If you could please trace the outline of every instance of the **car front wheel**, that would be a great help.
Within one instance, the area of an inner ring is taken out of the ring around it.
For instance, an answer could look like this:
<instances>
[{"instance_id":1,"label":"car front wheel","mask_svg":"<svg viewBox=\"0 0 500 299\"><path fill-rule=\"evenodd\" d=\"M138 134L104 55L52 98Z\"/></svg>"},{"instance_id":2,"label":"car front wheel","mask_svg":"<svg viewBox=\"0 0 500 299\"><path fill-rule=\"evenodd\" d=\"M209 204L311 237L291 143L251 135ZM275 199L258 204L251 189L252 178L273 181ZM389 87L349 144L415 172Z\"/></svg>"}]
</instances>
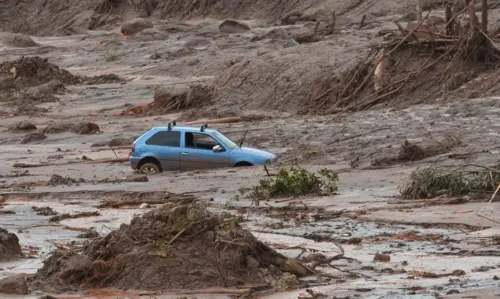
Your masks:
<instances>
[{"instance_id":1,"label":"car front wheel","mask_svg":"<svg viewBox=\"0 0 500 299\"><path fill-rule=\"evenodd\" d=\"M139 168L138 172L144 174L155 174L160 173L160 169L159 166L154 163L145 163Z\"/></svg>"}]
</instances>

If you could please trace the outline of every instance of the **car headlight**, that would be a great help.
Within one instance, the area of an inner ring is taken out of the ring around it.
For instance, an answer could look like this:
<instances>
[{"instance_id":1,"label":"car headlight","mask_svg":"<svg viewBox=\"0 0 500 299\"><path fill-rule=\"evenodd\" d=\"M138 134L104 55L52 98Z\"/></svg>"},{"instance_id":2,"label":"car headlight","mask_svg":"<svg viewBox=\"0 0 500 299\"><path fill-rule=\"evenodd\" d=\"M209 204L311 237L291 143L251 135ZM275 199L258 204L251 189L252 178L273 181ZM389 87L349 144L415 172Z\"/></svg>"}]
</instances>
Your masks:
<instances>
[{"instance_id":1,"label":"car headlight","mask_svg":"<svg viewBox=\"0 0 500 299\"><path fill-rule=\"evenodd\" d=\"M271 165L272 163L272 159L268 159L265 161L265 165Z\"/></svg>"}]
</instances>

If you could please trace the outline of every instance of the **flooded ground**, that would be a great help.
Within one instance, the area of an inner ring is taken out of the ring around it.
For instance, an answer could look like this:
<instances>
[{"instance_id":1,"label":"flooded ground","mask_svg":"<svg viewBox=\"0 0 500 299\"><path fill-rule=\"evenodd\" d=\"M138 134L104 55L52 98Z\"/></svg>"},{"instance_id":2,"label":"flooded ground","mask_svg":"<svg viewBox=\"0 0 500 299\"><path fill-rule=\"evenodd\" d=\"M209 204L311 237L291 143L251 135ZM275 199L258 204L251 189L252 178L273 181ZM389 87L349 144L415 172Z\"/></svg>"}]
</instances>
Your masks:
<instances>
[{"instance_id":1,"label":"flooded ground","mask_svg":"<svg viewBox=\"0 0 500 299\"><path fill-rule=\"evenodd\" d=\"M413 170L430 165L456 166L473 163L489 164L498 163L499 149L500 97L463 100L459 102L412 106L405 109L384 109L329 116L299 116L277 111L271 117L213 126L236 140L248 129L247 144L278 154L278 163L270 168L272 173L295 162L310 171L325 167L338 171L340 178L338 194L334 196L290 198L260 202L258 208L240 191L250 189L267 175L261 167L169 173L151 176L144 182L125 181L135 175L127 162L90 163L99 159L127 158L129 145L114 148L91 146L99 143L105 144L114 138L135 138L153 126L161 126L182 114L120 116L126 107L149 104L156 87L212 79L216 73L248 56L255 56L264 48L282 47L281 42L263 39L248 47L245 35L237 35L218 40L199 39L195 42L181 33L173 34L168 41L140 41L109 31L96 31L91 34L34 38L42 47L35 49L0 47L0 62L16 59L21 55L39 55L75 74L89 76L113 73L126 78L126 82L95 85L71 85L56 101L35 106L47 109L45 113L22 114L7 103L1 103L4 114L0 120L0 227L17 234L25 258L0 263L0 279L20 272L32 276L42 267L43 261L55 249L82 245L87 238L81 235L92 231L99 238L162 204L175 202L187 197L194 197L208 203L213 210L241 216L246 220L241 224L259 239L286 256L308 262L343 254L338 259L317 268L324 274L304 278L300 289L283 292L256 292L255 298L314 298L306 289L334 298L492 298L500 296L500 221L497 202L489 203L487 196L456 204L433 203L425 200L401 201L398 188ZM58 294L57 298L232 298L246 294L240 290L174 290L166 292L95 290L73 294ZM30 144L20 144L26 133L8 131L10 124L27 119L41 129L55 123L86 121L97 123L101 132L87 136L67 132L47 135L45 139ZM405 140L425 145L438 143L448 136L458 138L460 145L420 161L378 166L376 160L395 156ZM73 180L63 184L48 184L55 174ZM39 298L43 293L35 291L29 296L5 296L1 298ZM106 61L105 57L117 51L121 58L115 61ZM155 58L154 54L180 57L167 61ZM42 215L35 209L49 208L54 214ZM374 258L378 253L391 257L383 262ZM51 218L57 215L69 216L56 222ZM382 17L376 22L391 23ZM16 167L16 163L24 163L24 168Z\"/></svg>"}]
</instances>

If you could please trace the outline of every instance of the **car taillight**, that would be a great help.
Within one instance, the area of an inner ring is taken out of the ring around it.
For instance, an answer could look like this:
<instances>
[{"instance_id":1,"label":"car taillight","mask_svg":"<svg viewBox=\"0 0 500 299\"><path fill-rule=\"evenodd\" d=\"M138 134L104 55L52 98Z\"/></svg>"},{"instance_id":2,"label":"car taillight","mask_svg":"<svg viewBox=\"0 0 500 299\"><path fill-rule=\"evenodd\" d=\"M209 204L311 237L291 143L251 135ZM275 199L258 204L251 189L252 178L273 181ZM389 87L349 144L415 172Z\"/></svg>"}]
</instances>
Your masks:
<instances>
[{"instance_id":1,"label":"car taillight","mask_svg":"<svg viewBox=\"0 0 500 299\"><path fill-rule=\"evenodd\" d=\"M134 153L135 151L135 144L133 144L131 149L131 153Z\"/></svg>"}]
</instances>

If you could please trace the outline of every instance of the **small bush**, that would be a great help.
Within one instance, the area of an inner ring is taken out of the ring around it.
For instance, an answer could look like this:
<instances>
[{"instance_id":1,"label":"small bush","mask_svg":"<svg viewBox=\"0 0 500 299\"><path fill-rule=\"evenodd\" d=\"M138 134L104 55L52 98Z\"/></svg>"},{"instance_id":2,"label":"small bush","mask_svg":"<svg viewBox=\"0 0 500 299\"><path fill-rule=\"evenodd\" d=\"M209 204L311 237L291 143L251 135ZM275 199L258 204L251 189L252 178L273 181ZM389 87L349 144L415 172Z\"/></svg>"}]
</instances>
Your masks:
<instances>
[{"instance_id":1,"label":"small bush","mask_svg":"<svg viewBox=\"0 0 500 299\"><path fill-rule=\"evenodd\" d=\"M307 195L331 195L337 192L338 174L332 170L326 169L319 170L317 174L308 171L304 169L297 168L293 168L289 171L284 169L280 170L277 176L260 180L259 185L253 187L250 197L258 200L281 197L291 196L295 197Z\"/></svg>"},{"instance_id":2,"label":"small bush","mask_svg":"<svg viewBox=\"0 0 500 299\"><path fill-rule=\"evenodd\" d=\"M407 199L414 199L431 198L443 195L451 197L465 195L475 193L480 193L491 192L497 187L500 182L500 171L480 166L472 166L474 169L463 169L463 167L459 169L451 170L440 168L428 168L414 171L400 189L402 196Z\"/></svg>"},{"instance_id":3,"label":"small bush","mask_svg":"<svg viewBox=\"0 0 500 299\"><path fill-rule=\"evenodd\" d=\"M105 56L105 58L106 62L110 62L117 61L120 59L120 55L115 52L107 52Z\"/></svg>"}]
</instances>

